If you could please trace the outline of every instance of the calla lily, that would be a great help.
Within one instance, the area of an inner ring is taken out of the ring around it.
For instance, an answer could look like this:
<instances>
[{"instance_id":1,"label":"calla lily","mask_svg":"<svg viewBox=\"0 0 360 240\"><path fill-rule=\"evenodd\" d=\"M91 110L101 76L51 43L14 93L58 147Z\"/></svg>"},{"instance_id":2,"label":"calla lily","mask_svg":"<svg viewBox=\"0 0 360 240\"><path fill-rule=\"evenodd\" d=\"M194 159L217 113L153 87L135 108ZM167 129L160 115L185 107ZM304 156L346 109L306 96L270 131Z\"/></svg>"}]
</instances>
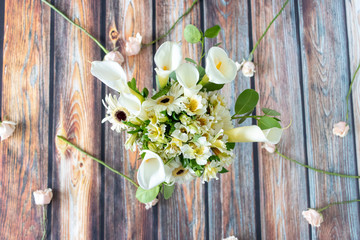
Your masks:
<instances>
[{"instance_id":1,"label":"calla lily","mask_svg":"<svg viewBox=\"0 0 360 240\"><path fill-rule=\"evenodd\" d=\"M126 93L122 93L119 98L118 100L119 104L125 108L132 114L136 116L139 116L141 112L142 104L140 100L135 96L132 94Z\"/></svg>"},{"instance_id":2,"label":"calla lily","mask_svg":"<svg viewBox=\"0 0 360 240\"><path fill-rule=\"evenodd\" d=\"M96 61L92 62L91 70L91 74L97 78L109 87L121 93L133 94L134 95L141 101L145 100L144 99L143 97L128 87L127 82L127 76L124 70L119 63L118 63L114 61L106 60L104 61Z\"/></svg>"},{"instance_id":3,"label":"calla lily","mask_svg":"<svg viewBox=\"0 0 360 240\"><path fill-rule=\"evenodd\" d=\"M182 59L182 53L181 48L179 44L175 42L168 41L164 43L158 48L158 49L154 57L154 60L157 67L155 70L157 74L159 82L161 88L165 86L166 86L167 83L169 78L170 73L174 71L180 66Z\"/></svg>"},{"instance_id":4,"label":"calla lily","mask_svg":"<svg viewBox=\"0 0 360 240\"><path fill-rule=\"evenodd\" d=\"M145 150L140 153L145 153L144 159L143 160L138 170L137 177L138 182L141 188L148 190L153 188L157 186L165 181L166 177L163 160L160 157L160 156L153 152L148 150Z\"/></svg>"},{"instance_id":5,"label":"calla lily","mask_svg":"<svg viewBox=\"0 0 360 240\"><path fill-rule=\"evenodd\" d=\"M188 97L190 97L197 94L202 87L202 85L197 85L197 83L199 79L199 73L195 66L191 64L187 63L184 63L180 65L176 71L176 77L180 85L184 87L184 95Z\"/></svg>"},{"instance_id":6,"label":"calla lily","mask_svg":"<svg viewBox=\"0 0 360 240\"><path fill-rule=\"evenodd\" d=\"M210 82L212 82L218 84L223 84L228 83L234 80L237 74L237 67L234 61L228 57L227 53L221 48L217 47L212 47L209 51L206 60L206 68L205 70Z\"/></svg>"},{"instance_id":7,"label":"calla lily","mask_svg":"<svg viewBox=\"0 0 360 240\"><path fill-rule=\"evenodd\" d=\"M228 142L265 142L273 144L277 144L280 140L283 130L284 129L274 127L274 128L267 129L262 131L259 127L255 125L251 125L253 126L248 126L240 127L224 131L224 132L228 137Z\"/></svg>"}]
</instances>

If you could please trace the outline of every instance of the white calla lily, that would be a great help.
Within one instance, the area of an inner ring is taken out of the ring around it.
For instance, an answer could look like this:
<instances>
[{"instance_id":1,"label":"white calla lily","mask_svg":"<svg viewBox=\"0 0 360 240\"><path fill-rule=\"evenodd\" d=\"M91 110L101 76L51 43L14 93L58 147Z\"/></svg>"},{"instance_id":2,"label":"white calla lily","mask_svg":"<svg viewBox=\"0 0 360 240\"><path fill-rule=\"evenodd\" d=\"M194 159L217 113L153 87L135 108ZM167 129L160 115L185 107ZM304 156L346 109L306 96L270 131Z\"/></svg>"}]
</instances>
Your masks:
<instances>
[{"instance_id":1,"label":"white calla lily","mask_svg":"<svg viewBox=\"0 0 360 240\"><path fill-rule=\"evenodd\" d=\"M138 170L137 177L138 182L141 188L148 190L153 188L164 182L166 179L165 169L163 161L160 157L160 156L153 152L148 150L145 150L140 153L145 153L144 159L143 160Z\"/></svg>"},{"instance_id":2,"label":"white calla lily","mask_svg":"<svg viewBox=\"0 0 360 240\"><path fill-rule=\"evenodd\" d=\"M221 48L217 47L212 47L209 51L206 60L206 66L205 70L210 82L212 82L218 84L223 84L228 83L234 80L237 74L237 67L234 61L228 57L227 53Z\"/></svg>"},{"instance_id":3,"label":"white calla lily","mask_svg":"<svg viewBox=\"0 0 360 240\"><path fill-rule=\"evenodd\" d=\"M265 142L273 144L277 144L280 141L283 130L283 129L275 127L270 129L262 130L258 126L254 125L250 126L248 126L240 127L224 131L224 132L228 137L228 142Z\"/></svg>"},{"instance_id":4,"label":"white calla lily","mask_svg":"<svg viewBox=\"0 0 360 240\"><path fill-rule=\"evenodd\" d=\"M175 42L167 41L162 44L158 49L154 57L154 59L156 66L155 70L157 74L159 82L161 88L165 86L166 86L167 83L169 78L170 73L174 71L180 66L182 59L182 53L181 48L179 44Z\"/></svg>"},{"instance_id":5,"label":"white calla lily","mask_svg":"<svg viewBox=\"0 0 360 240\"><path fill-rule=\"evenodd\" d=\"M124 93L130 93L130 90L127 84L127 76L124 70L121 66L121 65L114 61L96 61L92 62L91 70L91 74L97 78L109 87L119 92Z\"/></svg>"},{"instance_id":6,"label":"white calla lily","mask_svg":"<svg viewBox=\"0 0 360 240\"><path fill-rule=\"evenodd\" d=\"M119 98L118 100L119 104L125 108L132 114L136 116L139 116L141 112L142 107L142 103L141 102L137 97L132 94L126 93L122 93Z\"/></svg>"},{"instance_id":7,"label":"white calla lily","mask_svg":"<svg viewBox=\"0 0 360 240\"><path fill-rule=\"evenodd\" d=\"M184 86L184 95L188 97L195 95L199 92L202 87L202 85L197 85L197 83L199 79L199 73L195 66L189 63L184 63L180 65L176 71L176 77L179 83L183 88Z\"/></svg>"}]
</instances>

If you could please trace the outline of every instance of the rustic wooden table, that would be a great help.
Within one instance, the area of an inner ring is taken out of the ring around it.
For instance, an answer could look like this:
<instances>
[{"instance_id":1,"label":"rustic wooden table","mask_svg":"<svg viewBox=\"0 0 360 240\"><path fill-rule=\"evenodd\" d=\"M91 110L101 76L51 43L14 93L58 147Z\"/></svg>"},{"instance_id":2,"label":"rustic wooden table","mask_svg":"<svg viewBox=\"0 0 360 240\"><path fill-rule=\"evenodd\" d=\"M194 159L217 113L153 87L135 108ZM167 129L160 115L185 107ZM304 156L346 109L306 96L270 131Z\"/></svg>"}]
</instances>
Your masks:
<instances>
[{"instance_id":1,"label":"rustic wooden table","mask_svg":"<svg viewBox=\"0 0 360 240\"><path fill-rule=\"evenodd\" d=\"M229 173L222 175L219 181L203 184L199 181L177 186L173 199L166 201L160 198L160 203L148 211L136 200L133 186L78 152L55 143L55 135L61 134L126 174L134 176L139 163L137 154L124 150L125 137L111 131L108 124L101 124L104 111L101 100L110 90L90 74L90 61L102 59L102 52L89 38L56 14L38 0L2 0L0 4L0 69L1 115L18 122L18 128L13 136L0 144L0 239L40 239L42 234L41 224L42 212L40 207L35 206L32 193L36 189L50 187L54 189L54 200L48 208L48 239L218 239L232 235L246 239L360 239L360 213L358 204L335 206L325 212L325 221L320 228L311 228L300 213L308 207L321 207L332 201L339 201L359 198L359 186L357 180L327 176L307 170L261 150L260 145L248 143L238 144L236 151L237 158ZM301 0L291 1L260 44L253 58L258 65L255 77L251 79L239 75L234 82L222 89L232 106L237 95L246 88L255 88L261 95L260 107L269 107L281 111L284 125L292 121L292 125L285 133L279 146L280 150L290 156L315 167L348 174L359 174L360 154L360 76L355 83L352 97L349 135L343 139L332 135L332 124L345 119L346 107L345 99L351 78L360 59L360 2L356 0ZM123 52L125 39L139 31L147 42L164 33L190 5L193 1L173 0L168 1L148 0L54 0L54 4L104 42L109 50L118 47ZM194 58L199 57L200 46L187 44L183 39L183 29L189 22L203 29L218 24L223 28L217 39L206 41L206 48L219 41L233 59L240 61L248 52L281 7L283 0L244 0L238 1L204 0L197 4L191 13L179 23L167 39L182 42L184 55ZM139 56L126 58L125 68L129 76L139 80L141 87L153 88L154 70L153 54L161 42L140 52Z\"/></svg>"}]
</instances>

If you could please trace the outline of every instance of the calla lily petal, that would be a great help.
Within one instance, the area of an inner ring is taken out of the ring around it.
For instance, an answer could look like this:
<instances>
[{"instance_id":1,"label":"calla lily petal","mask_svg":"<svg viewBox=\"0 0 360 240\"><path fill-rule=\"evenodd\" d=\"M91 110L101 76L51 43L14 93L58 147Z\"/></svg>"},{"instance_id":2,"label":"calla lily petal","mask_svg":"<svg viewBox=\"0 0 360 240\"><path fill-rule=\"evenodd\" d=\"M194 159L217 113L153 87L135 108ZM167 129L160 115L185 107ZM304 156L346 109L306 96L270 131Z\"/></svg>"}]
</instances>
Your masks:
<instances>
[{"instance_id":1,"label":"calla lily petal","mask_svg":"<svg viewBox=\"0 0 360 240\"><path fill-rule=\"evenodd\" d=\"M209 78L209 81L218 84L223 84L228 83L234 80L237 74L237 66L233 60L229 58L227 54L222 48L216 47L212 47L209 51L206 60L206 70L205 68L206 73Z\"/></svg>"},{"instance_id":2,"label":"calla lily petal","mask_svg":"<svg viewBox=\"0 0 360 240\"><path fill-rule=\"evenodd\" d=\"M240 127L228 130L227 129L224 133L228 136L228 142L267 142L272 144L276 144L280 141L283 130L284 129L274 127L274 128L267 129L262 131L259 127L255 125L251 125L253 126L248 126Z\"/></svg>"},{"instance_id":3,"label":"calla lily petal","mask_svg":"<svg viewBox=\"0 0 360 240\"><path fill-rule=\"evenodd\" d=\"M116 62L112 61L96 61L92 62L91 70L91 74L97 78L109 87L119 92L123 92L128 93L131 91L127 85L127 77L125 72L121 66L121 65Z\"/></svg>"},{"instance_id":4,"label":"calla lily petal","mask_svg":"<svg viewBox=\"0 0 360 240\"><path fill-rule=\"evenodd\" d=\"M190 97L198 93L199 91L202 87L202 85L197 85L197 83L199 79L199 73L195 66L191 64L187 63L184 63L180 65L176 71L176 77L180 85L184 87L184 92L185 96Z\"/></svg>"},{"instance_id":5,"label":"calla lily petal","mask_svg":"<svg viewBox=\"0 0 360 240\"><path fill-rule=\"evenodd\" d=\"M159 82L161 87L164 87L167 83L170 73L178 68L181 63L182 59L182 53L181 48L179 44L175 42L167 41L162 44L158 49L154 57L154 60L157 67L155 70L158 76Z\"/></svg>"},{"instance_id":6,"label":"calla lily petal","mask_svg":"<svg viewBox=\"0 0 360 240\"><path fill-rule=\"evenodd\" d=\"M132 114L136 116L138 116L141 112L142 103L141 102L135 95L126 93L122 93L119 98L119 104L125 108Z\"/></svg>"},{"instance_id":7,"label":"calla lily petal","mask_svg":"<svg viewBox=\"0 0 360 240\"><path fill-rule=\"evenodd\" d=\"M140 153L145 153L144 159L143 160L138 170L137 177L138 182L141 188L148 190L153 188L164 182L166 178L163 160L160 157L160 156L153 152L148 150L145 150Z\"/></svg>"}]
</instances>

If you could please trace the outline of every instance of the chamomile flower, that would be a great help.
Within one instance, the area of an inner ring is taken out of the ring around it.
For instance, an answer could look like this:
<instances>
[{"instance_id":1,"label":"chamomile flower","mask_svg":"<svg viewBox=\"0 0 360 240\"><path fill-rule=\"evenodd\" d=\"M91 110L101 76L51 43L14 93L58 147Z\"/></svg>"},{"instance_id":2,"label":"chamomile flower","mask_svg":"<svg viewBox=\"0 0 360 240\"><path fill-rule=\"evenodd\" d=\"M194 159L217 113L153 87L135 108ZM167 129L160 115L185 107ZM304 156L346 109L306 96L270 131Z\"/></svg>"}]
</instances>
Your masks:
<instances>
[{"instance_id":1,"label":"chamomile flower","mask_svg":"<svg viewBox=\"0 0 360 240\"><path fill-rule=\"evenodd\" d=\"M205 113L206 111L207 106L206 105L207 101L199 95L195 95L190 97L189 97L185 103L185 111L186 111L188 115L192 116L193 115L201 115Z\"/></svg>"},{"instance_id":2,"label":"chamomile flower","mask_svg":"<svg viewBox=\"0 0 360 240\"><path fill-rule=\"evenodd\" d=\"M210 179L214 179L218 180L217 174L222 168L217 161L213 161L205 165L203 176L202 174L202 180L203 184L206 180L206 182L209 182Z\"/></svg>"},{"instance_id":3,"label":"chamomile flower","mask_svg":"<svg viewBox=\"0 0 360 240\"><path fill-rule=\"evenodd\" d=\"M185 183L190 181L196 178L196 176L194 172L191 168L184 168L178 159L172 160L169 164L165 165L166 170L164 170L168 173L167 176L167 182L178 183Z\"/></svg>"},{"instance_id":4,"label":"chamomile flower","mask_svg":"<svg viewBox=\"0 0 360 240\"><path fill-rule=\"evenodd\" d=\"M173 83L168 93L165 95L155 100L151 99L149 99L143 102L143 108L145 108L148 112L153 111L160 113L166 110L168 115L172 115L173 111L174 112L178 114L184 109L183 104L186 98L182 96L184 91L182 87L177 83Z\"/></svg>"},{"instance_id":5,"label":"chamomile flower","mask_svg":"<svg viewBox=\"0 0 360 240\"><path fill-rule=\"evenodd\" d=\"M107 110L106 115L106 117L102 120L102 124L103 123L107 121L111 123L112 124L111 129L119 133L123 130L127 129L127 125L124 124L124 122L129 120L130 116L130 114L128 110L120 104L119 98L116 98L116 96L113 96L110 94L105 97L105 101L102 102Z\"/></svg>"}]
</instances>

